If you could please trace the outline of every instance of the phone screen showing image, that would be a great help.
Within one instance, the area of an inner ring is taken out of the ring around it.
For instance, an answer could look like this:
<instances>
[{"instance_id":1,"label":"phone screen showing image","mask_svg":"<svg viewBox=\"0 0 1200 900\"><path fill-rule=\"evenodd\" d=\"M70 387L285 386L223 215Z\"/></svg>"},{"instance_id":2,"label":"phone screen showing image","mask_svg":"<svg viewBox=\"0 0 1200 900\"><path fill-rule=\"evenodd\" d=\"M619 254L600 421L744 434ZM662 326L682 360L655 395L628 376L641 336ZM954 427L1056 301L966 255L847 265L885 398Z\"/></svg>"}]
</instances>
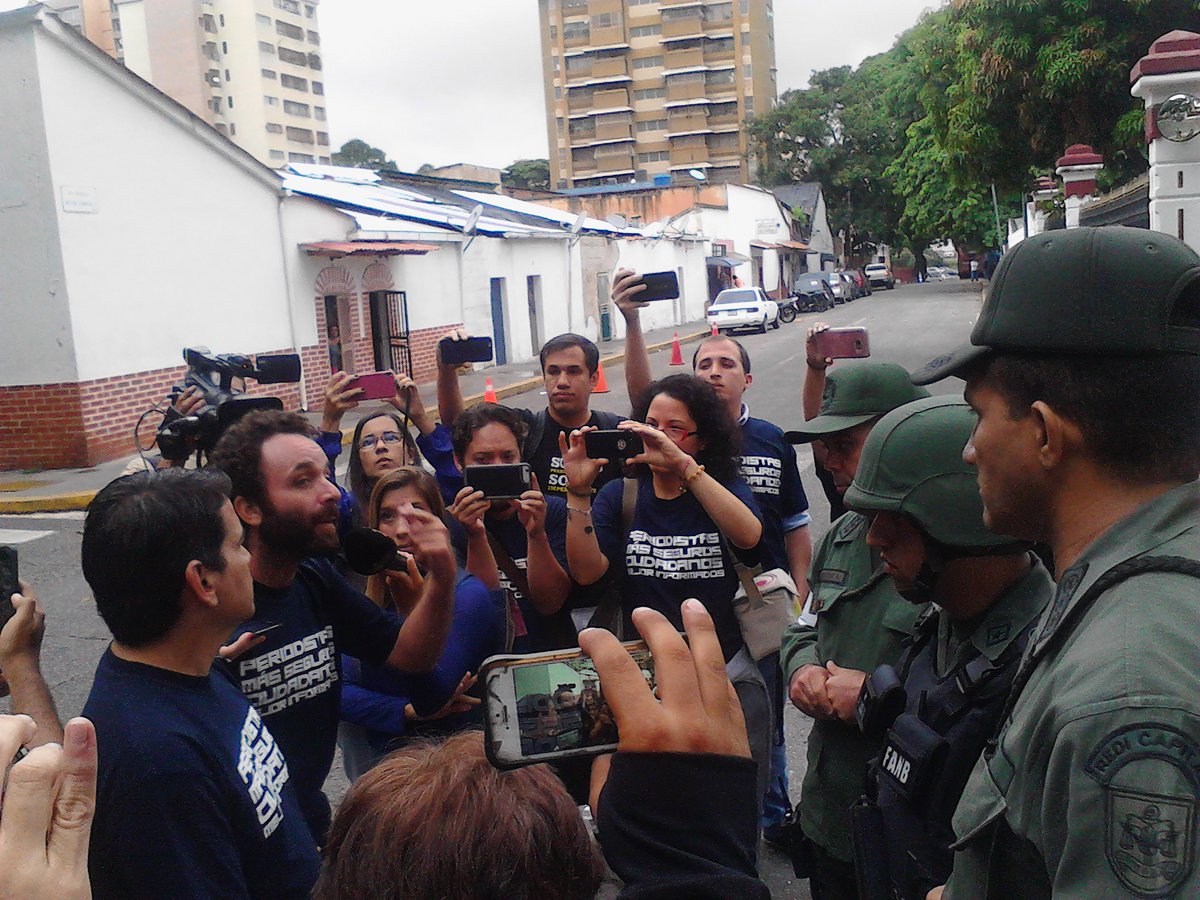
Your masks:
<instances>
[{"instance_id":1,"label":"phone screen showing image","mask_svg":"<svg viewBox=\"0 0 1200 900\"><path fill-rule=\"evenodd\" d=\"M579 655L564 657L545 661L515 662L489 674L485 718L489 724L489 742L500 764L506 766L522 765L572 756L594 755L615 750L618 739L616 719L604 697L598 674L590 657ZM630 651L652 690L655 685L653 661L645 646Z\"/></svg>"}]
</instances>

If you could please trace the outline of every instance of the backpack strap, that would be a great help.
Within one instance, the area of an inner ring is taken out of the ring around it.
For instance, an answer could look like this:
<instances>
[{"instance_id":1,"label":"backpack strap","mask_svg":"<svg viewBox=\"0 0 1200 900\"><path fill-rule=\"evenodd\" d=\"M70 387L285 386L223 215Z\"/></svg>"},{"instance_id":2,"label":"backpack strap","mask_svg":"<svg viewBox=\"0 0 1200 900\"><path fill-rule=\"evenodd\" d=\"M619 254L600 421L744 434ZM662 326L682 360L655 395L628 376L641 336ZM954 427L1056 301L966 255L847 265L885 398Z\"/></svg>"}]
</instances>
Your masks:
<instances>
[{"instance_id":1,"label":"backpack strap","mask_svg":"<svg viewBox=\"0 0 1200 900\"><path fill-rule=\"evenodd\" d=\"M522 445L521 458L527 461L540 444L545 432L548 415L548 411L544 409L534 414L525 439Z\"/></svg>"},{"instance_id":2,"label":"backpack strap","mask_svg":"<svg viewBox=\"0 0 1200 900\"><path fill-rule=\"evenodd\" d=\"M1200 578L1200 561L1178 556L1142 556L1125 561L1104 572L1076 603L1064 614L1058 627L1050 634L1039 634L1036 639L1031 640L1030 649L1017 672L1005 706L997 722L997 731L988 745L985 756L990 757L998 744L999 733L1007 723L1021 693L1031 678L1037 663L1045 654L1047 648L1068 636L1078 625L1084 614L1105 591L1129 579L1140 575L1159 572L1174 573Z\"/></svg>"}]
</instances>

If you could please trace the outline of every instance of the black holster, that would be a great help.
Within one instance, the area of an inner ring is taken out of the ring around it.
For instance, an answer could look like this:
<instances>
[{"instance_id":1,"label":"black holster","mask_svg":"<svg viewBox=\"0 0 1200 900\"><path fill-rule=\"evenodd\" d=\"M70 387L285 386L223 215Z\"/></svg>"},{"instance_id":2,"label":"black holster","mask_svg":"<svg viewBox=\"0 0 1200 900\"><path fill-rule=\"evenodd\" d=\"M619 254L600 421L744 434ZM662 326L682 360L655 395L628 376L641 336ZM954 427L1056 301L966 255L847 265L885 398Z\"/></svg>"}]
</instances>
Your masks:
<instances>
[{"instance_id":1,"label":"black holster","mask_svg":"<svg viewBox=\"0 0 1200 900\"><path fill-rule=\"evenodd\" d=\"M850 809L854 863L860 900L890 900L892 895L888 863L888 848L882 811L878 805L866 797L862 797Z\"/></svg>"}]
</instances>

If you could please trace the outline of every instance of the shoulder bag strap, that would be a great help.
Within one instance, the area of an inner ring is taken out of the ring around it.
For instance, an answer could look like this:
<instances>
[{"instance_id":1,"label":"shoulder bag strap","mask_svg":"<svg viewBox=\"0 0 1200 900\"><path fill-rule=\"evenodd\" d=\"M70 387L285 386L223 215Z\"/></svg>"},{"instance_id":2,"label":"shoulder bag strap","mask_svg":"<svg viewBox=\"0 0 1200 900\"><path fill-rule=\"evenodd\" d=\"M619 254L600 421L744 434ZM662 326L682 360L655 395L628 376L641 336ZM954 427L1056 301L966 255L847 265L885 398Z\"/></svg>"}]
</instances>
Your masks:
<instances>
[{"instance_id":1,"label":"shoulder bag strap","mask_svg":"<svg viewBox=\"0 0 1200 900\"><path fill-rule=\"evenodd\" d=\"M1021 693L1029 681L1038 661L1047 647L1065 638L1077 627L1083 615L1101 594L1117 584L1135 576L1156 572L1170 572L1200 578L1200 561L1177 556L1150 556L1131 559L1117 565L1102 574L1083 596L1066 612L1057 628L1043 639L1041 635L1031 640L1029 650L1023 659L1015 678L1005 706L997 722L997 731L985 751L985 757L990 757L998 743L999 732L1006 726Z\"/></svg>"}]
</instances>

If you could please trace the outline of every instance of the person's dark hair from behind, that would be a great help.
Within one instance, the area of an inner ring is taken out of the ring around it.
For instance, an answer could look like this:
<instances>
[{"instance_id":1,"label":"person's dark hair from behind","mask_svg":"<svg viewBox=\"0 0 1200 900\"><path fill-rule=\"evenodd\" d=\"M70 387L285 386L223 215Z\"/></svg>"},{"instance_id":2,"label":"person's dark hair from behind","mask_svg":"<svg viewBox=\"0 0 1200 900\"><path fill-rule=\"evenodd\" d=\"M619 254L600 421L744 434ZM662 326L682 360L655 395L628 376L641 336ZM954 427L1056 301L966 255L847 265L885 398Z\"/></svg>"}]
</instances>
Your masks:
<instances>
[{"instance_id":1,"label":"person's dark hair from behind","mask_svg":"<svg viewBox=\"0 0 1200 900\"><path fill-rule=\"evenodd\" d=\"M455 421L452 436L452 446L454 455L462 461L475 432L491 424L500 424L508 428L514 435L519 448L523 445L528 429L523 419L511 408L500 404L482 403L471 407L462 413Z\"/></svg>"},{"instance_id":2,"label":"person's dark hair from behind","mask_svg":"<svg viewBox=\"0 0 1200 900\"><path fill-rule=\"evenodd\" d=\"M445 897L460 900L538 900L545 898L591 900L599 886L604 865L577 808L557 777L543 764L505 772L493 768L485 756L480 731L455 735L439 743L418 743L390 755L353 784L338 809L324 851L324 865L314 893L315 900L380 900Z\"/></svg>"},{"instance_id":3,"label":"person's dark hair from behind","mask_svg":"<svg viewBox=\"0 0 1200 900\"><path fill-rule=\"evenodd\" d=\"M180 604L187 566L195 559L207 569L220 573L226 567L221 548L226 537L222 509L230 492L230 480L217 470L189 471L173 468L154 472L140 472L116 480L100 491L88 506L82 540L82 568L104 622L118 643L133 648L147 646L164 637L177 624L182 612Z\"/></svg>"},{"instance_id":4,"label":"person's dark hair from behind","mask_svg":"<svg viewBox=\"0 0 1200 900\"><path fill-rule=\"evenodd\" d=\"M364 470L359 445L364 427L369 422L381 417L388 417L393 421L404 445L409 465L420 466L422 458L415 441L401 416L397 413L388 411L379 411L363 417L355 427L351 443L351 451L348 456L347 476L351 493L359 510L364 514L371 495L373 485Z\"/></svg>"},{"instance_id":5,"label":"person's dark hair from behind","mask_svg":"<svg viewBox=\"0 0 1200 900\"><path fill-rule=\"evenodd\" d=\"M707 474L722 482L728 482L739 475L740 429L730 417L725 404L711 385L692 375L682 373L665 377L648 385L633 407L631 419L645 423L649 407L657 395L665 394L683 403L696 423L699 438L704 442L704 448L695 456L696 462L704 466Z\"/></svg>"},{"instance_id":6,"label":"person's dark hair from behind","mask_svg":"<svg viewBox=\"0 0 1200 900\"><path fill-rule=\"evenodd\" d=\"M540 351L539 357L541 368L545 370L547 357L551 354L577 347L583 351L585 365L589 374L596 372L599 366L600 353L595 343L583 336L572 333L565 333L552 338L544 344Z\"/></svg>"},{"instance_id":7,"label":"person's dark hair from behind","mask_svg":"<svg viewBox=\"0 0 1200 900\"><path fill-rule=\"evenodd\" d=\"M1080 427L1090 457L1120 479L1134 483L1188 482L1200 476L1200 357L1180 355L1152 357L1078 357L1007 353L988 357L979 365L986 366L986 384L1001 393L1013 419L1024 418L1038 399Z\"/></svg>"},{"instance_id":8,"label":"person's dark hair from behind","mask_svg":"<svg viewBox=\"0 0 1200 900\"><path fill-rule=\"evenodd\" d=\"M277 434L296 434L315 439L316 429L302 414L292 412L260 411L247 414L228 428L219 440L210 457L210 463L225 473L232 483L232 498L243 497L260 504L266 498L261 469L262 444Z\"/></svg>"},{"instance_id":9,"label":"person's dark hair from behind","mask_svg":"<svg viewBox=\"0 0 1200 900\"><path fill-rule=\"evenodd\" d=\"M751 374L751 361L748 353L744 346L741 342L730 336L726 335L710 335L699 342L694 352L692 362L692 366L693 372L696 368L699 352L707 344L720 341L734 344L738 349L744 374Z\"/></svg>"}]
</instances>

